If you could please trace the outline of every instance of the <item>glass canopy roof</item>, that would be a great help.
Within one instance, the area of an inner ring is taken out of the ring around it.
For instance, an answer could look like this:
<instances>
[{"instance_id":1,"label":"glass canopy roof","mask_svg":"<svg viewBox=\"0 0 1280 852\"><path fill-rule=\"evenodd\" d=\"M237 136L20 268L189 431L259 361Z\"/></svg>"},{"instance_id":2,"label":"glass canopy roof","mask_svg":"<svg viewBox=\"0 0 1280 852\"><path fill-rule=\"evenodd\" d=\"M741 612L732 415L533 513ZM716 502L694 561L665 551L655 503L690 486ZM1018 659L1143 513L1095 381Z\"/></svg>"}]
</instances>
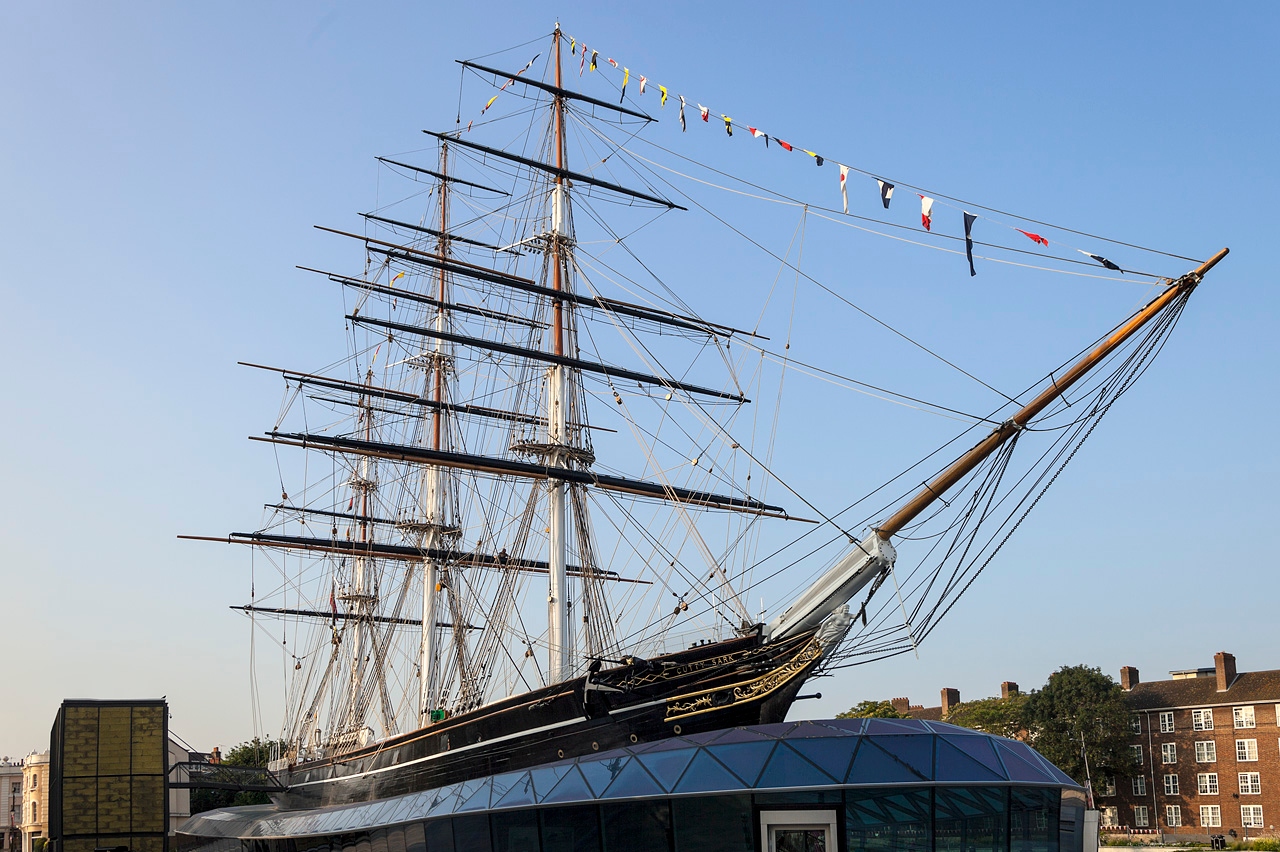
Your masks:
<instances>
[{"instance_id":1,"label":"glass canopy roof","mask_svg":"<svg viewBox=\"0 0 1280 852\"><path fill-rule=\"evenodd\" d=\"M194 816L183 826L182 833L206 837L292 837L355 831L470 812L639 798L770 790L939 785L1047 785L1079 789L1077 784L1024 743L942 723L917 720L852 719L793 722L737 728L661 740L377 801L302 811L281 811L272 806L230 808Z\"/></svg>"}]
</instances>

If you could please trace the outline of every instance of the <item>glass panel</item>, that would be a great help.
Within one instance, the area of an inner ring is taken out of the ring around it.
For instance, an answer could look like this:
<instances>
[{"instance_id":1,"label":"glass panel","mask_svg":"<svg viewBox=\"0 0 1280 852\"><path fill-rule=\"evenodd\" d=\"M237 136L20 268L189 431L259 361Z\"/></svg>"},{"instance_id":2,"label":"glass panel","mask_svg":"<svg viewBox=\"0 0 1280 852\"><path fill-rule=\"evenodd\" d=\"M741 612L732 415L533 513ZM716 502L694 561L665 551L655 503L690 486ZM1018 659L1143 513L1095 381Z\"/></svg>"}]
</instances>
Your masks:
<instances>
[{"instance_id":1,"label":"glass panel","mask_svg":"<svg viewBox=\"0 0 1280 852\"><path fill-rule=\"evenodd\" d=\"M528 772L513 776L507 776L501 785L498 778L494 778L494 798L498 801L494 802L493 807L511 807L523 805L533 805L537 803L534 793L533 783ZM499 788L506 788L506 793L498 798Z\"/></svg>"},{"instance_id":2,"label":"glass panel","mask_svg":"<svg viewBox=\"0 0 1280 852\"><path fill-rule=\"evenodd\" d=\"M404 830L405 852L427 852L424 826L420 823L413 823L405 826Z\"/></svg>"},{"instance_id":3,"label":"glass panel","mask_svg":"<svg viewBox=\"0 0 1280 852\"><path fill-rule=\"evenodd\" d=\"M563 808L548 808L541 811L542 852L600 852L598 809L595 804L583 806Z\"/></svg>"},{"instance_id":4,"label":"glass panel","mask_svg":"<svg viewBox=\"0 0 1280 852\"><path fill-rule=\"evenodd\" d=\"M661 787L636 759L632 759L624 767L607 789L604 795L610 798L618 798L660 795L668 791Z\"/></svg>"},{"instance_id":5,"label":"glass panel","mask_svg":"<svg viewBox=\"0 0 1280 852\"><path fill-rule=\"evenodd\" d=\"M930 828L932 807L929 789L846 791L846 824L847 846L849 852L931 852Z\"/></svg>"},{"instance_id":6,"label":"glass panel","mask_svg":"<svg viewBox=\"0 0 1280 852\"><path fill-rule=\"evenodd\" d=\"M667 792L672 790L696 753L693 749L679 751L669 751L643 755L637 758L655 777Z\"/></svg>"},{"instance_id":7,"label":"glass panel","mask_svg":"<svg viewBox=\"0 0 1280 852\"><path fill-rule=\"evenodd\" d=\"M1003 788L968 787L964 788L935 788L935 852L1005 852L1007 846L1006 831L1007 790Z\"/></svg>"},{"instance_id":8,"label":"glass panel","mask_svg":"<svg viewBox=\"0 0 1280 852\"><path fill-rule=\"evenodd\" d=\"M795 791L770 791L758 792L753 795L753 801L756 806L772 806L782 804L833 804L840 805L843 801L843 791L838 790Z\"/></svg>"},{"instance_id":9,"label":"glass panel","mask_svg":"<svg viewBox=\"0 0 1280 852\"><path fill-rule=\"evenodd\" d=\"M671 815L668 800L603 804L601 811L604 840L604 852L669 852L671 840Z\"/></svg>"},{"instance_id":10,"label":"glass panel","mask_svg":"<svg viewBox=\"0 0 1280 852\"><path fill-rule=\"evenodd\" d=\"M548 794L566 774L576 771L572 764L558 764L553 766L534 768L530 773L534 787L536 797L540 800Z\"/></svg>"},{"instance_id":11,"label":"glass panel","mask_svg":"<svg viewBox=\"0 0 1280 852\"><path fill-rule=\"evenodd\" d=\"M919 733L923 730L922 723L906 720L893 720L881 718L867 718L864 733L870 735L876 735L910 733Z\"/></svg>"},{"instance_id":12,"label":"glass panel","mask_svg":"<svg viewBox=\"0 0 1280 852\"><path fill-rule=\"evenodd\" d=\"M493 841L493 852L540 852L540 846L537 814L535 810L497 811L490 816Z\"/></svg>"},{"instance_id":13,"label":"glass panel","mask_svg":"<svg viewBox=\"0 0 1280 852\"><path fill-rule=\"evenodd\" d=\"M1058 852L1060 790L1052 788L1013 788L1011 792L1010 813L1011 852Z\"/></svg>"},{"instance_id":14,"label":"glass panel","mask_svg":"<svg viewBox=\"0 0 1280 852\"><path fill-rule=\"evenodd\" d=\"M449 819L433 820L425 824L425 838L427 852L454 852L453 821ZM472 817L464 817L463 819L475 819Z\"/></svg>"},{"instance_id":15,"label":"glass panel","mask_svg":"<svg viewBox=\"0 0 1280 852\"><path fill-rule=\"evenodd\" d=\"M1003 773L998 773L961 751L944 738L939 737L936 746L936 763L934 780L941 782L956 782L987 783L1004 780Z\"/></svg>"},{"instance_id":16,"label":"glass panel","mask_svg":"<svg viewBox=\"0 0 1280 852\"><path fill-rule=\"evenodd\" d=\"M404 827L394 827L387 829L387 846L388 852L406 852Z\"/></svg>"},{"instance_id":17,"label":"glass panel","mask_svg":"<svg viewBox=\"0 0 1280 852\"><path fill-rule=\"evenodd\" d=\"M823 828L812 829L802 828L776 828L771 830L773 840L772 847L775 852L828 852L827 839L827 829Z\"/></svg>"},{"instance_id":18,"label":"glass panel","mask_svg":"<svg viewBox=\"0 0 1280 852\"><path fill-rule=\"evenodd\" d=\"M459 811L484 810L490 808L490 799L492 778L487 777L476 782L469 781L464 783L463 788L459 795L459 803L454 810Z\"/></svg>"},{"instance_id":19,"label":"glass panel","mask_svg":"<svg viewBox=\"0 0 1280 852\"><path fill-rule=\"evenodd\" d=\"M489 819L486 814L476 814L452 818L452 833L455 852L492 852Z\"/></svg>"},{"instance_id":20,"label":"glass panel","mask_svg":"<svg viewBox=\"0 0 1280 852\"><path fill-rule=\"evenodd\" d=\"M976 760L1002 780L1006 778L1005 770L994 749L993 740L986 735L974 734L947 734L938 738L970 757Z\"/></svg>"},{"instance_id":21,"label":"glass panel","mask_svg":"<svg viewBox=\"0 0 1280 852\"><path fill-rule=\"evenodd\" d=\"M932 780L911 770L908 766L888 754L871 740L864 738L856 754L847 778L848 783L884 784L889 783L909 783Z\"/></svg>"},{"instance_id":22,"label":"glass panel","mask_svg":"<svg viewBox=\"0 0 1280 852\"><path fill-rule=\"evenodd\" d=\"M378 829L370 833L371 852L389 852L388 837L388 830L384 829Z\"/></svg>"},{"instance_id":23,"label":"glass panel","mask_svg":"<svg viewBox=\"0 0 1280 852\"><path fill-rule=\"evenodd\" d=\"M1029 754L1024 755L1024 751L1029 752L1029 748L1023 745L1017 746L997 741L996 747L1000 754L1010 780L1023 781L1058 783L1058 779L1049 773Z\"/></svg>"},{"instance_id":24,"label":"glass panel","mask_svg":"<svg viewBox=\"0 0 1280 852\"><path fill-rule=\"evenodd\" d=\"M584 761L579 764L579 768L594 793L590 798L601 796L605 790L621 773L627 762L635 759L629 756L622 756L599 761Z\"/></svg>"},{"instance_id":25,"label":"glass panel","mask_svg":"<svg viewBox=\"0 0 1280 852\"><path fill-rule=\"evenodd\" d=\"M747 742L722 745L718 743L708 747L709 751L739 777L747 787L753 786L775 745L776 741L769 740L762 742Z\"/></svg>"},{"instance_id":26,"label":"glass panel","mask_svg":"<svg viewBox=\"0 0 1280 852\"><path fill-rule=\"evenodd\" d=\"M886 752L904 763L927 780L933 780L933 750L935 735L901 736L878 736L873 741ZM880 719L873 719L869 721L887 721Z\"/></svg>"},{"instance_id":27,"label":"glass panel","mask_svg":"<svg viewBox=\"0 0 1280 852\"><path fill-rule=\"evenodd\" d=\"M788 740L787 744L796 751L819 766L839 782L845 779L858 738L845 737L840 739L820 738Z\"/></svg>"},{"instance_id":28,"label":"glass panel","mask_svg":"<svg viewBox=\"0 0 1280 852\"><path fill-rule=\"evenodd\" d=\"M713 742L718 745L723 744L747 742L775 741L775 738L767 736L752 728L730 728L707 742Z\"/></svg>"},{"instance_id":29,"label":"glass panel","mask_svg":"<svg viewBox=\"0 0 1280 852\"><path fill-rule=\"evenodd\" d=\"M720 763L712 757L708 751L699 751L678 783L675 792L683 793L688 792L734 791L742 789L742 782Z\"/></svg>"},{"instance_id":30,"label":"glass panel","mask_svg":"<svg viewBox=\"0 0 1280 852\"><path fill-rule=\"evenodd\" d=\"M809 720L803 720L797 723L796 728L786 737L790 743L798 739L817 738L844 737L849 736L845 730L835 728L826 723Z\"/></svg>"},{"instance_id":31,"label":"glass panel","mask_svg":"<svg viewBox=\"0 0 1280 852\"><path fill-rule=\"evenodd\" d=\"M830 785L838 782L809 761L792 750L786 742L779 743L760 776L757 786L764 787L801 787Z\"/></svg>"},{"instance_id":32,"label":"glass panel","mask_svg":"<svg viewBox=\"0 0 1280 852\"><path fill-rule=\"evenodd\" d=\"M675 845L681 852L740 852L753 848L754 834L751 822L752 810L749 797L744 795L678 798L672 801Z\"/></svg>"},{"instance_id":33,"label":"glass panel","mask_svg":"<svg viewBox=\"0 0 1280 852\"><path fill-rule=\"evenodd\" d=\"M570 767L570 770L550 792L542 796L542 803L593 800L595 796L576 767Z\"/></svg>"}]
</instances>

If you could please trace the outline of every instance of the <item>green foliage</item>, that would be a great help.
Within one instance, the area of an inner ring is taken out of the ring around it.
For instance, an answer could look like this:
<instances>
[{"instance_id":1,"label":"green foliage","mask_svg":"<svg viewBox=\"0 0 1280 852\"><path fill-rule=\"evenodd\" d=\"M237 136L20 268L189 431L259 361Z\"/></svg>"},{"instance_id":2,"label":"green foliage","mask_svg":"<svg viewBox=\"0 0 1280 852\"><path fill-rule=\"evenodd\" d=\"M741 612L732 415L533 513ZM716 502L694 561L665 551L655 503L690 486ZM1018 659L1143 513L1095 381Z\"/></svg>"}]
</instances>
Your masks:
<instances>
[{"instance_id":1,"label":"green foliage","mask_svg":"<svg viewBox=\"0 0 1280 852\"><path fill-rule=\"evenodd\" d=\"M195 814L218 808L269 803L270 799L265 793L196 788L191 791L191 813ZM258 767L265 768L270 760L273 748L277 746L282 753L286 744L282 741L262 740L255 738L228 750L222 757L222 763L226 765Z\"/></svg>"},{"instance_id":2,"label":"green foliage","mask_svg":"<svg viewBox=\"0 0 1280 852\"><path fill-rule=\"evenodd\" d=\"M32 852L44 852L47 842L47 838L43 837L32 838Z\"/></svg>"},{"instance_id":3,"label":"green foliage","mask_svg":"<svg viewBox=\"0 0 1280 852\"><path fill-rule=\"evenodd\" d=\"M1280 839L1272 838L1261 838L1263 839L1253 840L1246 843L1239 844L1240 848L1256 850L1260 852L1280 852ZM1235 843L1232 848L1235 848Z\"/></svg>"},{"instance_id":4,"label":"green foliage","mask_svg":"<svg viewBox=\"0 0 1280 852\"><path fill-rule=\"evenodd\" d=\"M911 718L906 714L898 712L889 701L864 700L843 713L837 714L836 718L842 719L857 718Z\"/></svg>"},{"instance_id":5,"label":"green foliage","mask_svg":"<svg viewBox=\"0 0 1280 852\"><path fill-rule=\"evenodd\" d=\"M1026 711L1028 696L1015 692L1006 699L995 697L960 703L951 709L943 721L960 726L1008 738L1021 738L1028 730Z\"/></svg>"},{"instance_id":6,"label":"green foliage","mask_svg":"<svg viewBox=\"0 0 1280 852\"><path fill-rule=\"evenodd\" d=\"M1025 712L1030 741L1040 753L1082 785L1086 777L1082 745L1094 776L1131 774L1133 762L1128 743L1128 724L1130 716L1121 687L1098 668L1080 665L1062 667L1052 674L1043 688L1032 693L1026 701Z\"/></svg>"}]
</instances>

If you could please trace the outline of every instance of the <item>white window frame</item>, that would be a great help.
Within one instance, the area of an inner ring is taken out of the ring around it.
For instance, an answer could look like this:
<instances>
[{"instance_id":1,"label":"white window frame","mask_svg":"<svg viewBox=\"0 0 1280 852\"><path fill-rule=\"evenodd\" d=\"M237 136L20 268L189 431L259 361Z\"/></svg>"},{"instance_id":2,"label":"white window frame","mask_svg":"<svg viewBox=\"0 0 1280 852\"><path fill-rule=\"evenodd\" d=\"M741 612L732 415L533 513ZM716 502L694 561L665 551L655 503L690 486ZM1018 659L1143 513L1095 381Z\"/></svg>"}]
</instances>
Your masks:
<instances>
[{"instance_id":1,"label":"white window frame","mask_svg":"<svg viewBox=\"0 0 1280 852\"><path fill-rule=\"evenodd\" d=\"M1238 739L1236 742L1237 762L1255 762L1258 760L1257 739Z\"/></svg>"},{"instance_id":2,"label":"white window frame","mask_svg":"<svg viewBox=\"0 0 1280 852\"><path fill-rule=\"evenodd\" d=\"M1217 773L1197 773L1197 790L1200 795L1219 795L1219 787Z\"/></svg>"},{"instance_id":3,"label":"white window frame","mask_svg":"<svg viewBox=\"0 0 1280 852\"><path fill-rule=\"evenodd\" d=\"M1160 733L1171 733L1175 732L1174 712L1170 711L1164 711L1159 713Z\"/></svg>"},{"instance_id":4,"label":"white window frame","mask_svg":"<svg viewBox=\"0 0 1280 852\"><path fill-rule=\"evenodd\" d=\"M1176 743L1161 743L1161 752L1162 764L1173 764L1177 762Z\"/></svg>"},{"instance_id":5,"label":"white window frame","mask_svg":"<svg viewBox=\"0 0 1280 852\"><path fill-rule=\"evenodd\" d=\"M1180 805L1166 805L1166 825L1170 827L1178 827L1182 826L1181 813Z\"/></svg>"},{"instance_id":6,"label":"white window frame","mask_svg":"<svg viewBox=\"0 0 1280 852\"><path fill-rule=\"evenodd\" d=\"M761 836L765 843L765 852L776 852L774 830L781 828L823 830L826 834L826 849L836 849L838 844L837 818L835 809L823 809L819 810L773 810L760 812L760 824Z\"/></svg>"},{"instance_id":7,"label":"white window frame","mask_svg":"<svg viewBox=\"0 0 1280 852\"><path fill-rule=\"evenodd\" d=\"M1195 741L1195 758L1197 763L1211 763L1216 762L1216 741L1211 740L1209 741Z\"/></svg>"},{"instance_id":8,"label":"white window frame","mask_svg":"<svg viewBox=\"0 0 1280 852\"><path fill-rule=\"evenodd\" d=\"M1235 729L1256 728L1256 719L1253 705L1244 705L1246 706L1233 707L1233 720Z\"/></svg>"},{"instance_id":9,"label":"white window frame","mask_svg":"<svg viewBox=\"0 0 1280 852\"><path fill-rule=\"evenodd\" d=\"M1261 795L1260 772L1243 772L1238 774L1239 791L1241 795Z\"/></svg>"},{"instance_id":10,"label":"white window frame","mask_svg":"<svg viewBox=\"0 0 1280 852\"><path fill-rule=\"evenodd\" d=\"M1221 827L1221 810L1219 805L1202 805L1200 808L1200 822L1202 827L1210 828Z\"/></svg>"},{"instance_id":11,"label":"white window frame","mask_svg":"<svg viewBox=\"0 0 1280 852\"><path fill-rule=\"evenodd\" d=\"M1147 805L1133 805L1134 815L1134 826L1137 828L1145 828L1149 827L1149 814Z\"/></svg>"},{"instance_id":12,"label":"white window frame","mask_svg":"<svg viewBox=\"0 0 1280 852\"><path fill-rule=\"evenodd\" d=\"M1241 819L1242 827L1247 828L1260 828L1265 826L1261 805L1241 805Z\"/></svg>"},{"instance_id":13,"label":"white window frame","mask_svg":"<svg viewBox=\"0 0 1280 852\"><path fill-rule=\"evenodd\" d=\"M1098 796L1116 796L1116 786L1114 776L1105 776L1100 779Z\"/></svg>"},{"instance_id":14,"label":"white window frame","mask_svg":"<svg viewBox=\"0 0 1280 852\"><path fill-rule=\"evenodd\" d=\"M1132 793L1135 797L1146 795L1146 784L1144 775L1134 776L1131 780L1131 785Z\"/></svg>"},{"instance_id":15,"label":"white window frame","mask_svg":"<svg viewBox=\"0 0 1280 852\"><path fill-rule=\"evenodd\" d=\"M1168 796L1179 795L1179 776L1176 774L1166 774L1163 777L1164 795Z\"/></svg>"},{"instance_id":16,"label":"white window frame","mask_svg":"<svg viewBox=\"0 0 1280 852\"><path fill-rule=\"evenodd\" d=\"M1142 731L1141 726L1141 716L1137 714L1133 714L1130 719L1129 726L1131 732L1139 735Z\"/></svg>"},{"instance_id":17,"label":"white window frame","mask_svg":"<svg viewBox=\"0 0 1280 852\"><path fill-rule=\"evenodd\" d=\"M1130 747L1132 759L1140 766L1143 762L1143 747L1140 745L1131 745Z\"/></svg>"},{"instance_id":18,"label":"white window frame","mask_svg":"<svg viewBox=\"0 0 1280 852\"><path fill-rule=\"evenodd\" d=\"M1119 827L1118 806L1107 806L1100 809L1100 823L1102 827L1110 828Z\"/></svg>"},{"instance_id":19,"label":"white window frame","mask_svg":"<svg viewBox=\"0 0 1280 852\"><path fill-rule=\"evenodd\" d=\"M1213 710L1209 709L1198 709L1192 710L1193 730L1214 730Z\"/></svg>"}]
</instances>

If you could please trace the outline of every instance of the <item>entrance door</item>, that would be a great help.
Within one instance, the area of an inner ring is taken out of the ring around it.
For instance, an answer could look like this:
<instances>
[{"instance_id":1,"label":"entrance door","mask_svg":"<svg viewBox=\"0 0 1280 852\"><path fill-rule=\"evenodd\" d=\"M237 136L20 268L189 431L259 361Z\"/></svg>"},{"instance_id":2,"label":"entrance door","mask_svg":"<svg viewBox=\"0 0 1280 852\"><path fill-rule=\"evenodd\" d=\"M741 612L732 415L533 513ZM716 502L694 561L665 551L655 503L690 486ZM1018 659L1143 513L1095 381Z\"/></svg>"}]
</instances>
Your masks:
<instances>
[{"instance_id":1,"label":"entrance door","mask_svg":"<svg viewBox=\"0 0 1280 852\"><path fill-rule=\"evenodd\" d=\"M782 810L778 811L762 811L760 815L762 852L838 852L836 811L832 810Z\"/></svg>"}]
</instances>

